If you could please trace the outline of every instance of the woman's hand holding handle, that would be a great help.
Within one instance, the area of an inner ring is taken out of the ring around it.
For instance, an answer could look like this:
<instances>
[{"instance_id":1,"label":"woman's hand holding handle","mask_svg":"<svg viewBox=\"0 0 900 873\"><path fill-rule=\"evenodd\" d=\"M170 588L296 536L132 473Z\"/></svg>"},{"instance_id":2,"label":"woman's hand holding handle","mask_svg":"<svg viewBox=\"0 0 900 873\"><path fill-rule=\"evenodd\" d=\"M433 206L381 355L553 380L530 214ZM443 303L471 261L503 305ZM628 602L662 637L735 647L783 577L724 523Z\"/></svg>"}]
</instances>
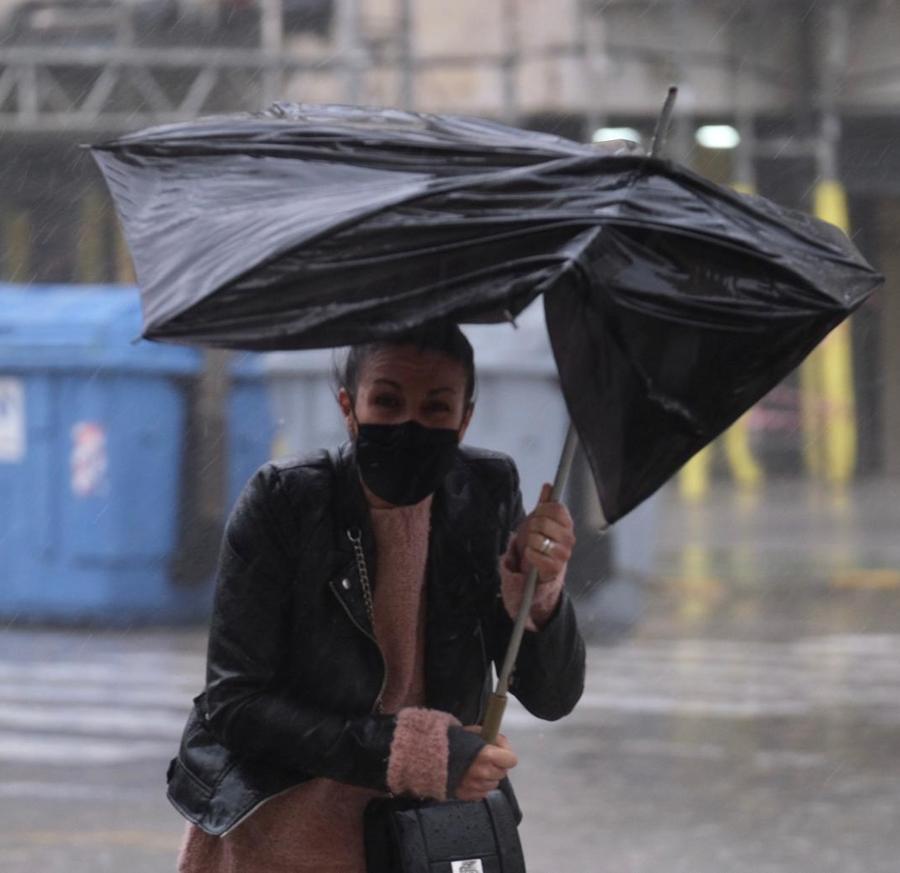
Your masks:
<instances>
[{"instance_id":1,"label":"woman's hand holding handle","mask_svg":"<svg viewBox=\"0 0 900 873\"><path fill-rule=\"evenodd\" d=\"M499 783L518 762L517 756L511 749L505 736L499 735L496 745L486 744L481 750L467 770L455 792L455 797L460 800L473 801L484 799L490 791L496 789ZM480 734L480 726L467 726L465 729Z\"/></svg>"}]
</instances>

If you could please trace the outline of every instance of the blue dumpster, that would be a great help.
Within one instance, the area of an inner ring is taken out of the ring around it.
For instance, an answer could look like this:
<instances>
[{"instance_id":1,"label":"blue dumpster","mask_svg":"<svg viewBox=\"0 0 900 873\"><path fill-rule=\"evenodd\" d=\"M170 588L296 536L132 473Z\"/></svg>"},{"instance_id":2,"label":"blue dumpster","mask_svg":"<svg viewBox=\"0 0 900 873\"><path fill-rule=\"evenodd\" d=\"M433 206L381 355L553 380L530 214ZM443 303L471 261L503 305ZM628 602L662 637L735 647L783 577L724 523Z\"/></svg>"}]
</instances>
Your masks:
<instances>
[{"instance_id":1,"label":"blue dumpster","mask_svg":"<svg viewBox=\"0 0 900 873\"><path fill-rule=\"evenodd\" d=\"M183 438L190 384L200 370L201 357L195 350L133 341L141 322L135 289L44 287L23 290L0 285L0 616L35 621L182 621L197 618L208 610L211 579L192 585L173 584L170 561L179 539L179 509L184 478ZM229 500L233 500L252 471L268 457L273 432L260 365L252 356L239 356L233 369L228 421L231 432L228 480Z\"/></svg>"}]
</instances>

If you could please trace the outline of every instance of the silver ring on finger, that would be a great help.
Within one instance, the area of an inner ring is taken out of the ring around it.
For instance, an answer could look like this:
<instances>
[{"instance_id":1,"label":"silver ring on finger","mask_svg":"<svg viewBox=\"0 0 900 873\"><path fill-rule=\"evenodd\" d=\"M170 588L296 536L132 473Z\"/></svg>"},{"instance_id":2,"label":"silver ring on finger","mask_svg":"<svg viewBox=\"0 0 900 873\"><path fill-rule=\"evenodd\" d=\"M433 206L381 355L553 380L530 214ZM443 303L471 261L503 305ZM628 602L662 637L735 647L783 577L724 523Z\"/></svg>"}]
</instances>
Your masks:
<instances>
[{"instance_id":1,"label":"silver ring on finger","mask_svg":"<svg viewBox=\"0 0 900 873\"><path fill-rule=\"evenodd\" d=\"M549 556L552 551L554 546L554 542L550 538L545 536L539 549L540 553L545 556Z\"/></svg>"}]
</instances>

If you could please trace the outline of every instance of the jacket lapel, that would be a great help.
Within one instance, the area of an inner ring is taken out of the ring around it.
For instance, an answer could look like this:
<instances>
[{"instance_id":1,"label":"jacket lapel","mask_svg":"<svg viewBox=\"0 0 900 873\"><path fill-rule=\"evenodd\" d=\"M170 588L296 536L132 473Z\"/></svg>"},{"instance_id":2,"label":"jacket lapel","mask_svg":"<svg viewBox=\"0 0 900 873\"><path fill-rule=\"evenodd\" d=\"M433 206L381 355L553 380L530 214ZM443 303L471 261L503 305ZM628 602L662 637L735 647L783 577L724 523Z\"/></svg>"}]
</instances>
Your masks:
<instances>
[{"instance_id":1,"label":"jacket lapel","mask_svg":"<svg viewBox=\"0 0 900 873\"><path fill-rule=\"evenodd\" d=\"M499 549L496 508L489 494L467 468L465 460L459 455L453 469L436 495L433 503L431 534L429 546L429 596L444 606L453 607L455 612L471 612L473 608L480 611L487 588L495 575Z\"/></svg>"}]
</instances>

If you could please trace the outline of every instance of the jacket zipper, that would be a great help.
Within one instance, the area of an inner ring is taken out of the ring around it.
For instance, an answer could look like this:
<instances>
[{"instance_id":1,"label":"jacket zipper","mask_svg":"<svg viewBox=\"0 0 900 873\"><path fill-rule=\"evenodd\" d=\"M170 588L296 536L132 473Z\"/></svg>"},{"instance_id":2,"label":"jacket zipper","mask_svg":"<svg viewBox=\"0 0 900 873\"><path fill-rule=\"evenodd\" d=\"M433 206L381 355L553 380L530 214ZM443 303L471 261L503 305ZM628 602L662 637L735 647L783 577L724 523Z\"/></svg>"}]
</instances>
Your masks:
<instances>
[{"instance_id":1,"label":"jacket zipper","mask_svg":"<svg viewBox=\"0 0 900 873\"><path fill-rule=\"evenodd\" d=\"M362 546L361 532L357 528L355 534L351 528L345 532L353 547L360 582L363 588L364 600L372 629L372 634L358 623L340 596L337 597L351 621L364 635L372 641L380 657L382 668L382 684L370 711L380 714L383 712L383 698L388 678L387 662L383 652L374 634L374 604L368 571Z\"/></svg>"}]
</instances>

